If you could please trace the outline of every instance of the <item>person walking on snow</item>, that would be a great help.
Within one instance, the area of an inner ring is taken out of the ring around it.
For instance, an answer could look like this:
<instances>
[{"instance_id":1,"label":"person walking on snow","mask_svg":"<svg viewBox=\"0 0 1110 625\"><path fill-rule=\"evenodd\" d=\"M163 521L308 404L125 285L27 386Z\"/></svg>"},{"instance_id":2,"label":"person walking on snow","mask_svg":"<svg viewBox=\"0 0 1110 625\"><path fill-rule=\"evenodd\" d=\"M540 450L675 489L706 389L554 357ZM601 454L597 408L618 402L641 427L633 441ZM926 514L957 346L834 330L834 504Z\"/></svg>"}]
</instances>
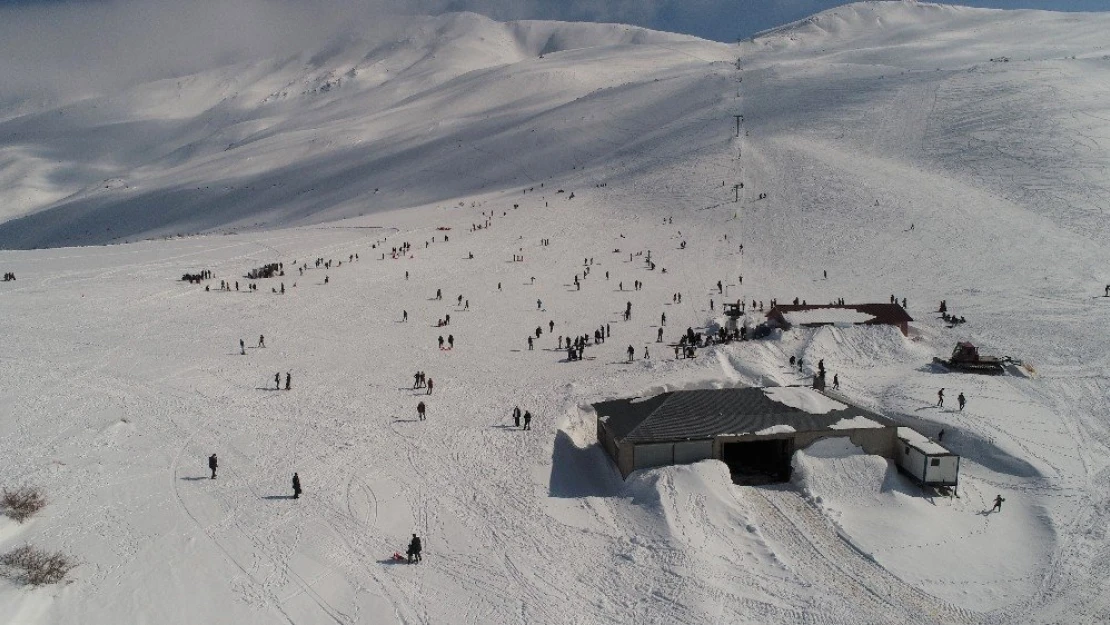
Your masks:
<instances>
[{"instance_id":1,"label":"person walking on snow","mask_svg":"<svg viewBox=\"0 0 1110 625\"><path fill-rule=\"evenodd\" d=\"M425 413L426 411L426 407L423 401L422 401L417 404L418 419L422 421L422 420L426 420Z\"/></svg>"},{"instance_id":2,"label":"person walking on snow","mask_svg":"<svg viewBox=\"0 0 1110 625\"><path fill-rule=\"evenodd\" d=\"M433 390L434 384L434 380L430 378L427 381L427 395L431 395Z\"/></svg>"},{"instance_id":3,"label":"person walking on snow","mask_svg":"<svg viewBox=\"0 0 1110 625\"><path fill-rule=\"evenodd\" d=\"M295 472L292 480L292 484L294 493L293 498L298 500L302 492L301 483L299 477L299 475Z\"/></svg>"},{"instance_id":4,"label":"person walking on snow","mask_svg":"<svg viewBox=\"0 0 1110 625\"><path fill-rule=\"evenodd\" d=\"M414 533L407 549L408 562L409 564L421 562L421 556L422 548L421 539Z\"/></svg>"},{"instance_id":5,"label":"person walking on snow","mask_svg":"<svg viewBox=\"0 0 1110 625\"><path fill-rule=\"evenodd\" d=\"M530 425L532 418L530 411L524 411L523 418L524 424L522 430L529 430L531 429Z\"/></svg>"},{"instance_id":6,"label":"person walking on snow","mask_svg":"<svg viewBox=\"0 0 1110 625\"><path fill-rule=\"evenodd\" d=\"M211 479L216 479L217 475L216 475L218 463L217 460L217 456L214 452L208 459L208 464L211 471Z\"/></svg>"},{"instance_id":7,"label":"person walking on snow","mask_svg":"<svg viewBox=\"0 0 1110 625\"><path fill-rule=\"evenodd\" d=\"M403 322L407 322L408 319L408 315L407 310L403 310Z\"/></svg>"},{"instance_id":8,"label":"person walking on snow","mask_svg":"<svg viewBox=\"0 0 1110 625\"><path fill-rule=\"evenodd\" d=\"M264 335L260 335L258 345L259 348L265 348L265 346Z\"/></svg>"},{"instance_id":9,"label":"person walking on snow","mask_svg":"<svg viewBox=\"0 0 1110 625\"><path fill-rule=\"evenodd\" d=\"M991 512L1001 512L1002 504L1005 500L1000 494L996 496L994 501L994 505Z\"/></svg>"},{"instance_id":10,"label":"person walking on snow","mask_svg":"<svg viewBox=\"0 0 1110 625\"><path fill-rule=\"evenodd\" d=\"M938 407L944 407L944 388L941 388L938 392L938 401L936 405Z\"/></svg>"},{"instance_id":11,"label":"person walking on snow","mask_svg":"<svg viewBox=\"0 0 1110 625\"><path fill-rule=\"evenodd\" d=\"M966 403L966 399L962 391L957 397L959 409L961 412L964 408Z\"/></svg>"},{"instance_id":12,"label":"person walking on snow","mask_svg":"<svg viewBox=\"0 0 1110 625\"><path fill-rule=\"evenodd\" d=\"M281 386L280 385L280 372L276 373L275 374L275 386L277 390L280 390Z\"/></svg>"}]
</instances>

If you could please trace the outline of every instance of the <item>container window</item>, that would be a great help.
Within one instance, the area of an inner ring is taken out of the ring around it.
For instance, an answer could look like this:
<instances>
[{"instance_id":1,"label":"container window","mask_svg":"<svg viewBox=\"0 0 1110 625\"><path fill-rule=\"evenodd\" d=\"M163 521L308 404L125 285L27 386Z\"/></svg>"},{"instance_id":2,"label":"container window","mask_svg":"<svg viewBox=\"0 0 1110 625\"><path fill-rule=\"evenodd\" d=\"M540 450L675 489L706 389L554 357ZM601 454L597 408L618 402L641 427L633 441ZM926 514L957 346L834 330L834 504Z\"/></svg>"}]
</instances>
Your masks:
<instances>
[{"instance_id":1,"label":"container window","mask_svg":"<svg viewBox=\"0 0 1110 625\"><path fill-rule=\"evenodd\" d=\"M930 466L939 466L940 462L941 461L937 458L933 458L930 462Z\"/></svg>"}]
</instances>

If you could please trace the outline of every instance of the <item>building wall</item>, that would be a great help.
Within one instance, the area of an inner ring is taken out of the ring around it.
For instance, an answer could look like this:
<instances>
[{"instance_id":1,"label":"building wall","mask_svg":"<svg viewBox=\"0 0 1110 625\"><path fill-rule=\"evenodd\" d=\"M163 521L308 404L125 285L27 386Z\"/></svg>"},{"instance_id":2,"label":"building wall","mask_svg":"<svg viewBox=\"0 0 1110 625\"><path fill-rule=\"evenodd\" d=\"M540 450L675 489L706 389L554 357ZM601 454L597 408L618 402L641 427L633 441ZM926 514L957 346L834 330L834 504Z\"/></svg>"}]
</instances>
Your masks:
<instances>
[{"instance_id":1,"label":"building wall","mask_svg":"<svg viewBox=\"0 0 1110 625\"><path fill-rule=\"evenodd\" d=\"M926 474L924 482L927 484L944 485L956 485L958 482L958 466L959 460L957 456L932 456L927 463ZM935 460L938 466L932 465Z\"/></svg>"},{"instance_id":2,"label":"building wall","mask_svg":"<svg viewBox=\"0 0 1110 625\"><path fill-rule=\"evenodd\" d=\"M868 428L837 430L826 430L765 436L750 434L735 436L720 436L715 439L713 451L713 458L721 459L723 445L729 443L779 439L793 439L795 451L804 449L818 440L825 438L848 437L852 443L862 448L866 453L894 459L897 440L897 430L894 426L882 428Z\"/></svg>"}]
</instances>

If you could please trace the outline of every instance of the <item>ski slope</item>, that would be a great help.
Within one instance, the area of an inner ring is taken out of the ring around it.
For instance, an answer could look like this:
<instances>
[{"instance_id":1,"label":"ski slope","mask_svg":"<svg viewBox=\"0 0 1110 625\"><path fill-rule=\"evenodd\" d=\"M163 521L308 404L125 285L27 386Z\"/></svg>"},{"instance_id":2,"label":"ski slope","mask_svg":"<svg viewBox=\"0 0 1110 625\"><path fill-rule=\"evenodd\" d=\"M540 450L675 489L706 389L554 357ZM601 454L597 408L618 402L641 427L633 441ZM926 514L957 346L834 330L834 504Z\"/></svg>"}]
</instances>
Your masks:
<instances>
[{"instance_id":1,"label":"ski slope","mask_svg":"<svg viewBox=\"0 0 1110 625\"><path fill-rule=\"evenodd\" d=\"M0 516L0 553L28 542L72 554L80 563L68 585L31 590L0 580L0 623L104 623L1102 623L1109 612L1110 426L1110 300L1105 217L1110 116L1107 16L988 11L899 2L852 4L730 46L619 26L540 23L497 24L470 14L415 20L391 44L347 38L294 59L263 60L3 117L0 245L0 266L19 279L0 284L0 486L38 484L51 504L24 526ZM591 401L684 388L805 383L789 356L825 362L848 400L915 425L962 455L960 499L927 498L883 461L829 440L796 455L794 482L770 488L737 487L719 462L640 472L623 481L596 443ZM666 339L718 322L722 300L887 301L891 294L909 301L911 337L888 328L821 328L702 350L694 360L678 359L654 337L664 311ZM926 364L961 340L1033 363L1036 376L983 377L939 372ZM607 323L612 336L575 363L555 348L557 337L590 333ZM245 272L274 261L287 273L247 292ZM392 564L414 531L425 540L421 566ZM966 410L934 407L940 389L969 397ZM933 311L941 299L968 323L949 329ZM178 279L203 268L216 272L211 291ZM517 405L536 416L527 433L511 427ZM435 380L434 395L410 388L417 370ZM274 373L288 373L292 390L273 391ZM219 478L207 478L210 453L220 455ZM295 470L306 494L289 499ZM219 280L239 281L240 291L219 291ZM1007 498L1002 512L988 511L997 493Z\"/></svg>"}]
</instances>

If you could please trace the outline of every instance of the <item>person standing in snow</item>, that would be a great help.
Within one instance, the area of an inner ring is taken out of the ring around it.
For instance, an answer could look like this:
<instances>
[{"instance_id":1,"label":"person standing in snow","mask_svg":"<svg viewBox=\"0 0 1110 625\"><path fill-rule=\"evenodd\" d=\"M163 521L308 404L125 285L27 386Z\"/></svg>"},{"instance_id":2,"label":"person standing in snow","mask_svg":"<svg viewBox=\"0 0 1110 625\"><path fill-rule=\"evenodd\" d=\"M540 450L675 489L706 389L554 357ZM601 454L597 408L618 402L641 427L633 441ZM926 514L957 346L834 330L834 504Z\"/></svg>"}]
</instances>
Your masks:
<instances>
[{"instance_id":1,"label":"person standing in snow","mask_svg":"<svg viewBox=\"0 0 1110 625\"><path fill-rule=\"evenodd\" d=\"M275 374L275 388L279 391L281 387L280 382L280 372L276 373Z\"/></svg>"},{"instance_id":2,"label":"person standing in snow","mask_svg":"<svg viewBox=\"0 0 1110 625\"><path fill-rule=\"evenodd\" d=\"M657 332L657 342L662 342L663 340L663 329L664 328L660 327Z\"/></svg>"},{"instance_id":3,"label":"person standing in snow","mask_svg":"<svg viewBox=\"0 0 1110 625\"><path fill-rule=\"evenodd\" d=\"M957 398L959 409L961 412L964 408L966 403L966 399L962 391Z\"/></svg>"},{"instance_id":4,"label":"person standing in snow","mask_svg":"<svg viewBox=\"0 0 1110 625\"><path fill-rule=\"evenodd\" d=\"M524 424L522 430L529 430L531 429L530 425L532 418L530 411L524 411L523 418Z\"/></svg>"},{"instance_id":5,"label":"person standing in snow","mask_svg":"<svg viewBox=\"0 0 1110 625\"><path fill-rule=\"evenodd\" d=\"M628 361L629 363L633 362L634 358L634 349L632 345L629 345L627 349Z\"/></svg>"},{"instance_id":6,"label":"person standing in snow","mask_svg":"<svg viewBox=\"0 0 1110 625\"><path fill-rule=\"evenodd\" d=\"M938 392L938 401L936 405L938 407L944 407L944 388L941 388Z\"/></svg>"},{"instance_id":7,"label":"person standing in snow","mask_svg":"<svg viewBox=\"0 0 1110 625\"><path fill-rule=\"evenodd\" d=\"M454 336L449 334L447 341L448 341L448 349L453 349L453 345L454 341L453 337Z\"/></svg>"},{"instance_id":8,"label":"person standing in snow","mask_svg":"<svg viewBox=\"0 0 1110 625\"><path fill-rule=\"evenodd\" d=\"M994 505L991 512L1001 512L1002 504L1005 500L1000 494L996 496L994 501Z\"/></svg>"},{"instance_id":9,"label":"person standing in snow","mask_svg":"<svg viewBox=\"0 0 1110 625\"><path fill-rule=\"evenodd\" d=\"M265 348L265 346L264 335L260 335L258 345L259 348Z\"/></svg>"},{"instance_id":10,"label":"person standing in snow","mask_svg":"<svg viewBox=\"0 0 1110 625\"><path fill-rule=\"evenodd\" d=\"M287 372L285 380L285 390L291 390L291 373Z\"/></svg>"},{"instance_id":11,"label":"person standing in snow","mask_svg":"<svg viewBox=\"0 0 1110 625\"><path fill-rule=\"evenodd\" d=\"M533 350L533 337L529 336L527 338L528 350L531 351Z\"/></svg>"},{"instance_id":12,"label":"person standing in snow","mask_svg":"<svg viewBox=\"0 0 1110 625\"><path fill-rule=\"evenodd\" d=\"M439 349L444 349L444 339L441 334L438 338Z\"/></svg>"},{"instance_id":13,"label":"person standing in snow","mask_svg":"<svg viewBox=\"0 0 1110 625\"><path fill-rule=\"evenodd\" d=\"M302 492L301 483L299 477L299 475L295 472L292 479L292 484L294 493L293 498L298 500Z\"/></svg>"},{"instance_id":14,"label":"person standing in snow","mask_svg":"<svg viewBox=\"0 0 1110 625\"><path fill-rule=\"evenodd\" d=\"M521 420L522 414L519 406L515 406L513 411L514 427L519 428L521 424Z\"/></svg>"},{"instance_id":15,"label":"person standing in snow","mask_svg":"<svg viewBox=\"0 0 1110 625\"><path fill-rule=\"evenodd\" d=\"M403 310L402 320L403 322L407 322L408 318L408 315L407 310Z\"/></svg>"},{"instance_id":16,"label":"person standing in snow","mask_svg":"<svg viewBox=\"0 0 1110 625\"><path fill-rule=\"evenodd\" d=\"M434 384L434 380L430 378L427 381L427 395L431 395L433 390Z\"/></svg>"},{"instance_id":17,"label":"person standing in snow","mask_svg":"<svg viewBox=\"0 0 1110 625\"><path fill-rule=\"evenodd\" d=\"M422 548L421 539L414 533L407 550L408 562L409 564L421 562Z\"/></svg>"},{"instance_id":18,"label":"person standing in snow","mask_svg":"<svg viewBox=\"0 0 1110 625\"><path fill-rule=\"evenodd\" d=\"M214 452L208 459L208 464L211 471L211 479L216 479L217 475L216 473L218 464L217 460L217 456Z\"/></svg>"},{"instance_id":19,"label":"person standing in snow","mask_svg":"<svg viewBox=\"0 0 1110 625\"><path fill-rule=\"evenodd\" d=\"M661 316L661 326L665 326L666 324L666 316L664 311Z\"/></svg>"},{"instance_id":20,"label":"person standing in snow","mask_svg":"<svg viewBox=\"0 0 1110 625\"><path fill-rule=\"evenodd\" d=\"M838 390L839 390L840 386L839 380L837 374L834 374L833 381L833 389Z\"/></svg>"},{"instance_id":21,"label":"person standing in snow","mask_svg":"<svg viewBox=\"0 0 1110 625\"><path fill-rule=\"evenodd\" d=\"M426 412L426 407L423 401L422 401L417 404L418 419L422 421L422 420L426 420L425 414Z\"/></svg>"}]
</instances>

